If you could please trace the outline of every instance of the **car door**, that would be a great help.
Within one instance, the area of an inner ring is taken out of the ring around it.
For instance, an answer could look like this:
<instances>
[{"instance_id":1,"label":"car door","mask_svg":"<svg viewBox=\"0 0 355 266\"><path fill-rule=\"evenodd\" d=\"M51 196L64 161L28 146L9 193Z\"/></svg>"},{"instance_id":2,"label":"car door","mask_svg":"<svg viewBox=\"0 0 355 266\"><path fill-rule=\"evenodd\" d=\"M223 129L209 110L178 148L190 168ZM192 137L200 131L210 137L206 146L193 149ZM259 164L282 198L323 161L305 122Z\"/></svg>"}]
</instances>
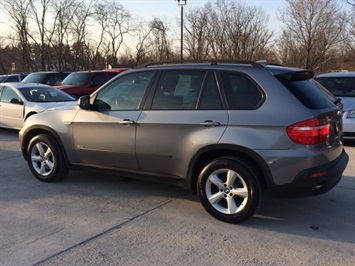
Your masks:
<instances>
[{"instance_id":1,"label":"car door","mask_svg":"<svg viewBox=\"0 0 355 266\"><path fill-rule=\"evenodd\" d=\"M143 111L138 121L136 144L137 158L141 171L158 173L184 179L191 159L201 148L218 143L218 142L226 128L228 121L228 115L227 110L224 110L222 102L214 73L203 70L171 70L167 71L162 71L156 86L154 95L152 97L150 108Z\"/></svg>"},{"instance_id":2,"label":"car door","mask_svg":"<svg viewBox=\"0 0 355 266\"><path fill-rule=\"evenodd\" d=\"M79 110L74 120L73 131L73 141L80 163L113 168L117 169L121 168L137 170L138 166L135 153L135 139L137 120L141 113L141 106L143 97L154 74L152 71L141 73L134 73L128 74L110 82L93 96L92 110Z\"/></svg>"},{"instance_id":3,"label":"car door","mask_svg":"<svg viewBox=\"0 0 355 266\"><path fill-rule=\"evenodd\" d=\"M7 86L3 86L0 90L1 90L0 99L0 126L3 127L14 128L19 129L22 127L23 123L24 105L20 97L11 87Z\"/></svg>"}]
</instances>

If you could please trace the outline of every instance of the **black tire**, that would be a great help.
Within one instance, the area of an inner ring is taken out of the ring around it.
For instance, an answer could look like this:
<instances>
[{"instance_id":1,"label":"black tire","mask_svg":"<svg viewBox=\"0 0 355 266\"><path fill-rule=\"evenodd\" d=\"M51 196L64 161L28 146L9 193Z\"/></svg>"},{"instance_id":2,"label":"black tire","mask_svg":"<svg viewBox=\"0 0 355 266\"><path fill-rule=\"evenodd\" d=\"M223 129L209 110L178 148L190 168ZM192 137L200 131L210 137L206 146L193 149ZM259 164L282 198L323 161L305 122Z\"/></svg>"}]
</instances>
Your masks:
<instances>
[{"instance_id":1,"label":"black tire","mask_svg":"<svg viewBox=\"0 0 355 266\"><path fill-rule=\"evenodd\" d=\"M230 223L239 223L249 218L255 214L264 199L264 189L260 181L261 177L258 170L248 162L240 158L222 157L214 160L204 167L198 178L198 194L202 204L206 211L219 220Z\"/></svg>"},{"instance_id":2,"label":"black tire","mask_svg":"<svg viewBox=\"0 0 355 266\"><path fill-rule=\"evenodd\" d=\"M65 161L62 153L59 147L57 142L51 135L47 134L41 134L32 138L29 144L27 152L27 161L30 169L34 176L41 181L46 182L53 182L61 179L65 177L69 170L68 166Z\"/></svg>"}]
</instances>

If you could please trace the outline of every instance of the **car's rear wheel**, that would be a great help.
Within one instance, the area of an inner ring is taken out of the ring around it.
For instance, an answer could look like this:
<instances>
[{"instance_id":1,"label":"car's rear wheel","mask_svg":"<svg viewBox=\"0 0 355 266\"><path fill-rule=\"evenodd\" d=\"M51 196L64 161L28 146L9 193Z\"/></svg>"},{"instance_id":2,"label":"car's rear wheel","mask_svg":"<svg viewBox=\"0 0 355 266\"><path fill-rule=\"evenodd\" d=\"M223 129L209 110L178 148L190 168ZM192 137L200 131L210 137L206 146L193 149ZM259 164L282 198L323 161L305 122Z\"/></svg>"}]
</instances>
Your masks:
<instances>
[{"instance_id":1,"label":"car's rear wheel","mask_svg":"<svg viewBox=\"0 0 355 266\"><path fill-rule=\"evenodd\" d=\"M198 181L198 193L202 204L209 213L216 218L222 221L232 223L237 223L246 220L255 214L262 202L264 197L264 190L261 184L259 171L253 166L246 161L240 158L219 158L212 161L204 167L199 176Z\"/></svg>"},{"instance_id":2,"label":"car's rear wheel","mask_svg":"<svg viewBox=\"0 0 355 266\"><path fill-rule=\"evenodd\" d=\"M41 134L32 138L28 147L27 157L27 161L30 169L33 174L40 180L46 182L51 182L56 181L63 178L67 175L69 169L65 161L61 151L55 139L51 135L47 134Z\"/></svg>"}]
</instances>

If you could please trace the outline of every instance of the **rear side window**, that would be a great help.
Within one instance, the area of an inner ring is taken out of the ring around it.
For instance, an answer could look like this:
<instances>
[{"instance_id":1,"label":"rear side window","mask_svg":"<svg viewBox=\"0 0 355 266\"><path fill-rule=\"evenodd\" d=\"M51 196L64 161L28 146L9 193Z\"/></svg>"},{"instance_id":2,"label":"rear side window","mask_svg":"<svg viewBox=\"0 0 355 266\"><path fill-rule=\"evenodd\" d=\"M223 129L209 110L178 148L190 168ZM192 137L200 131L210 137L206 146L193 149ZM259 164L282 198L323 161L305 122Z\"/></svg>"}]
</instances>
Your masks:
<instances>
[{"instance_id":1,"label":"rear side window","mask_svg":"<svg viewBox=\"0 0 355 266\"><path fill-rule=\"evenodd\" d=\"M249 78L242 74L233 72L221 72L222 81L224 90L227 97L228 104L230 109L238 110L249 109L255 109L259 106L262 101L263 97L262 92L258 88Z\"/></svg>"},{"instance_id":2,"label":"rear side window","mask_svg":"<svg viewBox=\"0 0 355 266\"><path fill-rule=\"evenodd\" d=\"M316 82L312 79L303 80L295 81L290 81L280 77L278 79L304 106L310 109L321 109L325 108L334 107L334 103L337 99L328 93Z\"/></svg>"}]
</instances>

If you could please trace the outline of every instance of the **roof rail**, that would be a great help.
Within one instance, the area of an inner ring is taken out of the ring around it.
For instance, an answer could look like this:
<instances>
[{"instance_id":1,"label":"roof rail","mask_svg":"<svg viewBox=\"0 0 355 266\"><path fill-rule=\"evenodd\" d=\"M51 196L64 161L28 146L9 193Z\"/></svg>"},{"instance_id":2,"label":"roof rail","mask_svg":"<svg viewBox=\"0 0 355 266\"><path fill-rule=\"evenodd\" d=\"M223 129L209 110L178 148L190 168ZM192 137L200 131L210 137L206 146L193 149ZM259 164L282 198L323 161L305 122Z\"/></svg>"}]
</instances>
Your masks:
<instances>
[{"instance_id":1,"label":"roof rail","mask_svg":"<svg viewBox=\"0 0 355 266\"><path fill-rule=\"evenodd\" d=\"M209 59L205 60L178 60L164 61L150 62L139 65L134 68L144 68L150 66L156 65L175 64L197 63L209 63L212 65L217 65L220 63L240 64L248 64L256 68L264 68L264 65L258 62L246 60L230 60L212 59Z\"/></svg>"},{"instance_id":2,"label":"roof rail","mask_svg":"<svg viewBox=\"0 0 355 266\"><path fill-rule=\"evenodd\" d=\"M281 64L277 63L269 62L266 60L260 60L255 62L263 65L266 66L266 65L279 66L284 66Z\"/></svg>"}]
</instances>

